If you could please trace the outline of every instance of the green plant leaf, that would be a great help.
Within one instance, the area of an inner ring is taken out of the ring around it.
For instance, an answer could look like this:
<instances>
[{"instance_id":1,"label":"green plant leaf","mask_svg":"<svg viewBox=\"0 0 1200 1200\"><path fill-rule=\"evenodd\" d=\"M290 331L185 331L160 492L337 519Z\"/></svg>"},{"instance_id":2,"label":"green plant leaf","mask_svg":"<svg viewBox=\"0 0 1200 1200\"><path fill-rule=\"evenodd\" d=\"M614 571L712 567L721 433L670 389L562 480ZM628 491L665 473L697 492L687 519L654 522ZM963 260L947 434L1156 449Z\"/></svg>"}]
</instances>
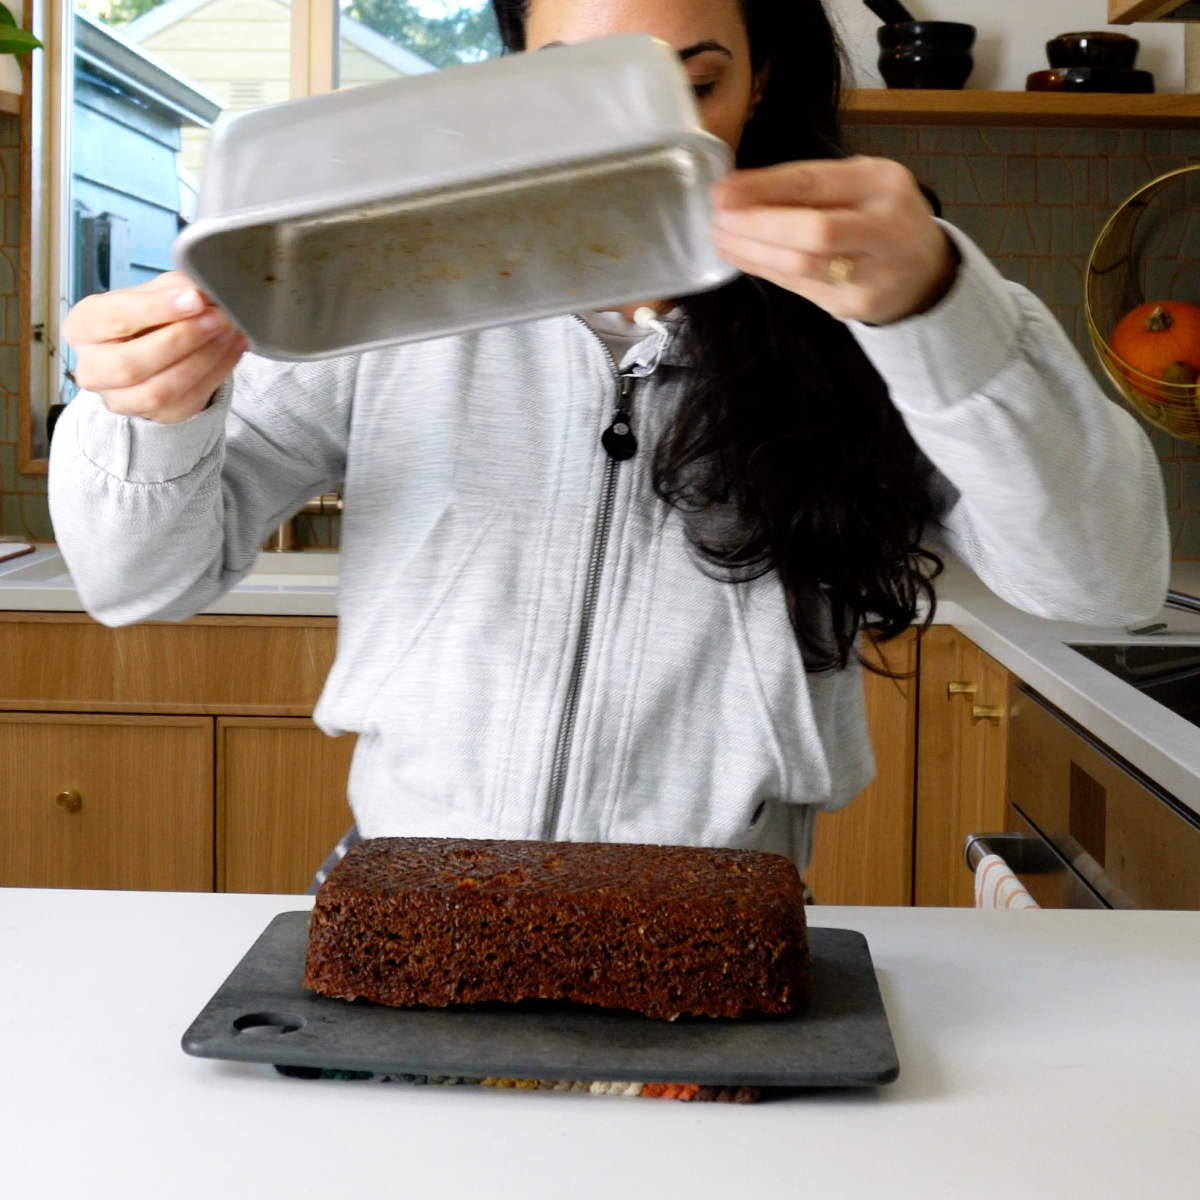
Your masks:
<instances>
[{"instance_id":1,"label":"green plant leaf","mask_svg":"<svg viewBox=\"0 0 1200 1200\"><path fill-rule=\"evenodd\" d=\"M13 54L20 54L37 48L41 48L42 44L33 34L26 30L14 28L0 29L0 53Z\"/></svg>"},{"instance_id":2,"label":"green plant leaf","mask_svg":"<svg viewBox=\"0 0 1200 1200\"><path fill-rule=\"evenodd\" d=\"M0 4L0 26L16 27L16 19L10 10L2 4Z\"/></svg>"}]
</instances>

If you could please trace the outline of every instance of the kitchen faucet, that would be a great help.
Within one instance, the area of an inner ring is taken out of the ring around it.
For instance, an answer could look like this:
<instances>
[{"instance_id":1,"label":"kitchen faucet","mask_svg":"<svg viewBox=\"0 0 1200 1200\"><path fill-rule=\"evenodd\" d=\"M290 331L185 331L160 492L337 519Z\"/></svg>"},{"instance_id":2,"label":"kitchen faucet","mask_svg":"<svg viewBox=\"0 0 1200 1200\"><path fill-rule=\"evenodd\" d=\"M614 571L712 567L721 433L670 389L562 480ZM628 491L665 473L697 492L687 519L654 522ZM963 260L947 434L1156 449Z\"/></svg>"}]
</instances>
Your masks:
<instances>
[{"instance_id":1,"label":"kitchen faucet","mask_svg":"<svg viewBox=\"0 0 1200 1200\"><path fill-rule=\"evenodd\" d=\"M339 515L343 511L344 505L341 489L337 492L321 494L312 498L300 509L276 528L264 544L263 549L270 552L286 552L304 548L297 545L295 522L298 515Z\"/></svg>"}]
</instances>

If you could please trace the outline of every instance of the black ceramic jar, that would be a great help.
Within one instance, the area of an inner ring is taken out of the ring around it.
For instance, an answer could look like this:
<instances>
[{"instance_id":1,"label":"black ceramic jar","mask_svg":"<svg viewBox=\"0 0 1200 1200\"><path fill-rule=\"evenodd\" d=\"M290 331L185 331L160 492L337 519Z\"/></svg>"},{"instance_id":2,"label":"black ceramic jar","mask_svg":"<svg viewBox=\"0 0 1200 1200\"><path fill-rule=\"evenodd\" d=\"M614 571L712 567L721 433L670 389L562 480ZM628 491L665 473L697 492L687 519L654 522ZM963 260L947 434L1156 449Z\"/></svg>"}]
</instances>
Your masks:
<instances>
[{"instance_id":1,"label":"black ceramic jar","mask_svg":"<svg viewBox=\"0 0 1200 1200\"><path fill-rule=\"evenodd\" d=\"M969 24L939 21L910 21L883 25L879 28L877 36L881 51L878 64L881 75L888 88L961 89L974 67L971 51L976 35L976 28Z\"/></svg>"}]
</instances>

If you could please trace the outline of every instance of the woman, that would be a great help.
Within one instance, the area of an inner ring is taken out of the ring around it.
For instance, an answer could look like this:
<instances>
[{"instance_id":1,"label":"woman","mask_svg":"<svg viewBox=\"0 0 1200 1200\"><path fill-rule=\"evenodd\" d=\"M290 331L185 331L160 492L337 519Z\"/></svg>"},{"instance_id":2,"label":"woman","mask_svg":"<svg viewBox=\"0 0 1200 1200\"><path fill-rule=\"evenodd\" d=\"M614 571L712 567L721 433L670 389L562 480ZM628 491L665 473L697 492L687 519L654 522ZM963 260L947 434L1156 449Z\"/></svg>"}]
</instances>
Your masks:
<instances>
[{"instance_id":1,"label":"woman","mask_svg":"<svg viewBox=\"0 0 1200 1200\"><path fill-rule=\"evenodd\" d=\"M741 168L716 186L715 242L744 276L706 296L650 300L658 327L630 323L634 310L553 318L300 366L250 357L226 318L177 275L79 303L65 325L85 388L56 428L50 495L58 539L89 610L106 623L182 617L203 607L250 568L265 534L311 495L345 480L339 649L315 717L328 732L358 731L349 797L362 833L678 842L771 848L808 863L815 810L844 806L873 774L854 639L893 636L914 621L939 561L924 545L947 544L1005 599L1040 615L1111 624L1147 617L1162 603L1168 558L1161 480L1151 446L1128 415L1106 400L1046 309L1022 288L1003 282L968 239L935 219L910 175L892 162L843 157L837 128L838 60L833 34L817 0L495 0L505 44L518 51L627 31L652 32L681 52L706 127L735 147Z\"/></svg>"}]
</instances>

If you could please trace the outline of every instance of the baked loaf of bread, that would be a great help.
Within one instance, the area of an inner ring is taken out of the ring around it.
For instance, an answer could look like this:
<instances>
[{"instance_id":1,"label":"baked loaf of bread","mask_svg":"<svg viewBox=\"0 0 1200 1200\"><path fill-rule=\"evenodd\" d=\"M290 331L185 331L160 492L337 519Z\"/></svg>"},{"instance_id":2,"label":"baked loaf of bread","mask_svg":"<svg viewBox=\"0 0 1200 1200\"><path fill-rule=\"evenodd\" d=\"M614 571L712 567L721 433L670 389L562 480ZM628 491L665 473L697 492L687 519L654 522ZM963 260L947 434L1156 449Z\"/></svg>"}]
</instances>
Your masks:
<instances>
[{"instance_id":1,"label":"baked loaf of bread","mask_svg":"<svg viewBox=\"0 0 1200 1200\"><path fill-rule=\"evenodd\" d=\"M322 995L402 1006L550 999L632 1010L652 1017L672 1019L681 1014L727 1017L796 1011L807 993L809 962L802 884L790 859L772 853L672 846L382 837L355 845L322 884L311 918L304 984Z\"/></svg>"}]
</instances>

